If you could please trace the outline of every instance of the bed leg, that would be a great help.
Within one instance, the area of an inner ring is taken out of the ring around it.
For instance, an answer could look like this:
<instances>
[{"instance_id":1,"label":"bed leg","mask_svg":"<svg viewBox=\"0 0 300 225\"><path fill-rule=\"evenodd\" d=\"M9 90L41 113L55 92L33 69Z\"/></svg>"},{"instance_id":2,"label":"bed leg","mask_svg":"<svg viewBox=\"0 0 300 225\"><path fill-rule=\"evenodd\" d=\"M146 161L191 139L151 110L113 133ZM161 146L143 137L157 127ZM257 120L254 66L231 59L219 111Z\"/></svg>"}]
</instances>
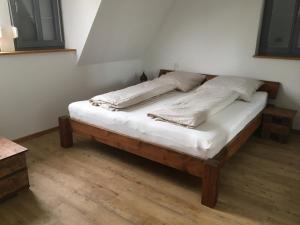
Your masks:
<instances>
[{"instance_id":1,"label":"bed leg","mask_svg":"<svg viewBox=\"0 0 300 225\"><path fill-rule=\"evenodd\" d=\"M73 137L71 125L70 121L70 117L68 116L62 116L64 117L59 117L59 125L60 141L61 147L65 148L69 148L73 146Z\"/></svg>"},{"instance_id":2,"label":"bed leg","mask_svg":"<svg viewBox=\"0 0 300 225\"><path fill-rule=\"evenodd\" d=\"M205 163L204 167L204 171L202 179L202 201L201 199L202 204L208 207L213 208L214 208L217 202L218 196L218 185L220 173L221 165L220 167L220 162L216 160L207 160Z\"/></svg>"}]
</instances>

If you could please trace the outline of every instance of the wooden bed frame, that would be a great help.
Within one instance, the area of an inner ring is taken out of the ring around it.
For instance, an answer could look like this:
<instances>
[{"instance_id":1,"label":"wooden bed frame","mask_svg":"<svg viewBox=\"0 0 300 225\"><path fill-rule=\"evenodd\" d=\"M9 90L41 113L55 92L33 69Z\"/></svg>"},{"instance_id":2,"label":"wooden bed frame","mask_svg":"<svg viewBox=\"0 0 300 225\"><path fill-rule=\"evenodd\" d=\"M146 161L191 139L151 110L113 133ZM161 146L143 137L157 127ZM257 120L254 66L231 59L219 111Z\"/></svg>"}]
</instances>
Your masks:
<instances>
[{"instance_id":1,"label":"wooden bed frame","mask_svg":"<svg viewBox=\"0 0 300 225\"><path fill-rule=\"evenodd\" d=\"M257 117L250 122L235 138L222 149L220 153L213 158L208 160L203 160L183 153L179 153L171 149L149 143L123 135L89 125L72 119L68 116L59 117L60 138L61 146L65 148L69 148L73 146L73 133L83 135L100 142L116 148L162 164L188 173L195 176L202 178L202 204L212 208L216 206L218 195L218 183L221 169L227 160L232 157L251 136L260 126L262 121L262 114L260 113ZM264 91L268 93L270 99L275 99L277 95L280 83L276 82L265 81L265 84L260 89L260 91ZM207 75L207 80L212 79L217 76L213 75ZM161 70L160 75L165 74L171 70Z\"/></svg>"}]
</instances>

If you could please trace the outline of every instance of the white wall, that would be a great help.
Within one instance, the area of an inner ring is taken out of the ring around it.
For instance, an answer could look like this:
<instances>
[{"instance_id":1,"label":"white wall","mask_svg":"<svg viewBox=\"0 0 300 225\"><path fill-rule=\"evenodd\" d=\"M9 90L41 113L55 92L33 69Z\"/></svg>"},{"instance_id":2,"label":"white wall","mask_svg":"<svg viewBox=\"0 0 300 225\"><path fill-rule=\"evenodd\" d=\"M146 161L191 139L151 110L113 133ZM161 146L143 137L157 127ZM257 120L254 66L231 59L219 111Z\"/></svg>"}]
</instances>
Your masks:
<instances>
[{"instance_id":1,"label":"white wall","mask_svg":"<svg viewBox=\"0 0 300 225\"><path fill-rule=\"evenodd\" d=\"M137 82L137 75L141 70L142 62L139 60L116 62L85 66L77 66L77 56L71 52L65 53L54 53L0 56L0 135L8 138L15 139L57 126L57 117L67 113L67 108L68 104L74 101L83 100L106 91L117 89ZM76 0L76 1L62 0L63 6L69 9L62 8L69 18L64 20L64 26L66 34L66 42L68 47L79 49L83 47L84 35L88 35L88 27L92 25L92 14L90 10L97 11L97 1L89 2ZM0 22L6 25L10 25L8 8L6 0L0 0ZM75 33L79 30L73 29L76 22L81 26L80 21L84 21L84 26L86 29L83 36L77 37ZM73 13L78 11L78 4L82 4L85 9L85 13ZM86 18L86 14L91 17ZM93 4L94 9L90 8Z\"/></svg>"},{"instance_id":2,"label":"white wall","mask_svg":"<svg viewBox=\"0 0 300 225\"><path fill-rule=\"evenodd\" d=\"M67 106L71 101L88 97L85 84L82 74L76 65L76 57L74 53L70 52L66 53L37 54L23 55L12 55L8 56L0 55L0 135L14 139L57 126L57 116L66 114L67 110ZM11 25L9 14L8 4L6 0L0 0L0 24L6 27Z\"/></svg>"},{"instance_id":3,"label":"white wall","mask_svg":"<svg viewBox=\"0 0 300 225\"><path fill-rule=\"evenodd\" d=\"M77 64L77 56L73 53L52 53L48 54L41 54L10 56L0 56L0 135L13 139L21 137L57 126L57 117L67 114L67 107L70 102L88 99L93 96L108 91L117 89L137 82L137 72L141 72L141 61L131 61L102 64L78 67Z\"/></svg>"},{"instance_id":4,"label":"white wall","mask_svg":"<svg viewBox=\"0 0 300 225\"><path fill-rule=\"evenodd\" d=\"M135 84L139 82L139 77L142 71L142 60L131 60L129 61L123 61L98 64L84 66L80 66L85 77L85 84L92 95L97 95L109 91L115 90Z\"/></svg>"},{"instance_id":5,"label":"white wall","mask_svg":"<svg viewBox=\"0 0 300 225\"><path fill-rule=\"evenodd\" d=\"M174 0L102 0L101 4L89 36L81 56L79 63L84 65L126 60L131 60L140 59L144 54L146 50L157 33Z\"/></svg>"},{"instance_id":6,"label":"white wall","mask_svg":"<svg viewBox=\"0 0 300 225\"><path fill-rule=\"evenodd\" d=\"M74 100L83 99L89 95L86 92L86 87L82 85L84 81L76 65L76 55L73 53L53 53L48 54L9 56L0 56L0 135L14 139L57 126L57 120L58 116L63 115L67 113L67 105Z\"/></svg>"},{"instance_id":7,"label":"white wall","mask_svg":"<svg viewBox=\"0 0 300 225\"><path fill-rule=\"evenodd\" d=\"M65 37L65 42L66 48L73 48L77 49L77 53L78 59L81 54L92 26L94 22L95 17L98 11L101 1L102 0L88 0L88 4L86 0L61 0Z\"/></svg>"},{"instance_id":8,"label":"white wall","mask_svg":"<svg viewBox=\"0 0 300 225\"><path fill-rule=\"evenodd\" d=\"M283 107L287 107L300 110L300 62L296 60L287 60L265 59L252 58L255 52L263 0L228 0L224 1L216 0L177 0L173 8L152 45L148 50L145 56L144 68L150 72L163 68L177 69L223 75L230 75L247 76L267 80L280 81L282 85L276 104ZM300 112L295 123L295 128L300 129Z\"/></svg>"}]
</instances>

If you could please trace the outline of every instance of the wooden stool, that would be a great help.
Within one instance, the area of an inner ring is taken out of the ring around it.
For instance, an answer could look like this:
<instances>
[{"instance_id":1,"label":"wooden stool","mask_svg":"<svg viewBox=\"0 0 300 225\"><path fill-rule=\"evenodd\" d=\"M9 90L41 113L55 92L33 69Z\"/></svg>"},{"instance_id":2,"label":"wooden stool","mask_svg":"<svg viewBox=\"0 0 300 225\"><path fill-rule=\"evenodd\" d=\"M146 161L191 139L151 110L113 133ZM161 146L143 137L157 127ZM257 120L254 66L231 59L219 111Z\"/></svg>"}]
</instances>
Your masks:
<instances>
[{"instance_id":1,"label":"wooden stool","mask_svg":"<svg viewBox=\"0 0 300 225\"><path fill-rule=\"evenodd\" d=\"M6 199L15 195L21 191L29 189L29 182L26 161L26 155L25 155L28 150L25 148L5 138L0 137L0 201L6 200Z\"/></svg>"}]
</instances>

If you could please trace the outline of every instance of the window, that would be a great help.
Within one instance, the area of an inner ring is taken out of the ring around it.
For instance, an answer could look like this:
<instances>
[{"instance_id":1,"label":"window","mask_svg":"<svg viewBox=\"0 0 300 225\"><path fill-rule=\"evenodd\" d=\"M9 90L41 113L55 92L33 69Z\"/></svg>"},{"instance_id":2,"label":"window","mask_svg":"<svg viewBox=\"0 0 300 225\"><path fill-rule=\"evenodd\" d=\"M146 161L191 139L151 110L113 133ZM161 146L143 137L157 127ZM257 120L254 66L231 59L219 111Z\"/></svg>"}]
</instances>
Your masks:
<instances>
[{"instance_id":1,"label":"window","mask_svg":"<svg viewBox=\"0 0 300 225\"><path fill-rule=\"evenodd\" d=\"M64 41L62 24L61 11L61 6L59 0L8 0L10 9L11 19L14 26L18 28L18 37L15 41L16 49L19 50L40 49L59 48L64 48Z\"/></svg>"},{"instance_id":2,"label":"window","mask_svg":"<svg viewBox=\"0 0 300 225\"><path fill-rule=\"evenodd\" d=\"M263 19L262 24L260 42L258 50L258 55L275 56L296 57L300 57L300 0L265 0L265 6Z\"/></svg>"}]
</instances>

